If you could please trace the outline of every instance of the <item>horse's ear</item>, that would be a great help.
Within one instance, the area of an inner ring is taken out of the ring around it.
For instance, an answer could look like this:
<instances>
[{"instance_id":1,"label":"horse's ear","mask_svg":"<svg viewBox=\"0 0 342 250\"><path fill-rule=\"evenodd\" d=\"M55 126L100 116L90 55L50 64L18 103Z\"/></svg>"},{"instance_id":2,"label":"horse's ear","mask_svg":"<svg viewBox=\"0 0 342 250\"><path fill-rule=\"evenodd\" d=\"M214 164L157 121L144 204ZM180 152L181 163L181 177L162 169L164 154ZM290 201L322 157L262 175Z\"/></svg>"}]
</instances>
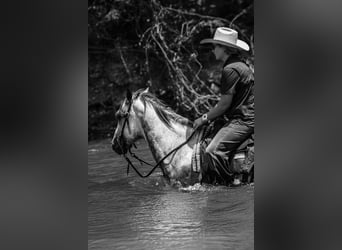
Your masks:
<instances>
[{"instance_id":1,"label":"horse's ear","mask_svg":"<svg viewBox=\"0 0 342 250\"><path fill-rule=\"evenodd\" d=\"M148 93L149 91L149 87L148 87L141 93Z\"/></svg>"},{"instance_id":2,"label":"horse's ear","mask_svg":"<svg viewBox=\"0 0 342 250\"><path fill-rule=\"evenodd\" d=\"M127 88L126 97L129 102L132 98L132 94L130 90L128 89Z\"/></svg>"}]
</instances>

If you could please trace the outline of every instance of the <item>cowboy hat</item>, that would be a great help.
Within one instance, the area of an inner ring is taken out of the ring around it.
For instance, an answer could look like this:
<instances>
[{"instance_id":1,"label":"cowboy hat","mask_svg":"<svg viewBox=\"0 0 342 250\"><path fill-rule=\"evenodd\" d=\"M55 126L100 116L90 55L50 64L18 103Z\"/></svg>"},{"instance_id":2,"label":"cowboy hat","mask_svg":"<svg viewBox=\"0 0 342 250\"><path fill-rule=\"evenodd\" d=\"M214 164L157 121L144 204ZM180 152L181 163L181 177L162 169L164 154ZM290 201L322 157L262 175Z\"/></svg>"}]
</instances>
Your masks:
<instances>
[{"instance_id":1,"label":"cowboy hat","mask_svg":"<svg viewBox=\"0 0 342 250\"><path fill-rule=\"evenodd\" d=\"M238 33L236 30L229 28L224 27L220 27L216 29L213 39L205 39L200 42L200 44L211 43L218 44L226 46L244 51L249 51L249 45L245 42L236 38L238 38Z\"/></svg>"}]
</instances>

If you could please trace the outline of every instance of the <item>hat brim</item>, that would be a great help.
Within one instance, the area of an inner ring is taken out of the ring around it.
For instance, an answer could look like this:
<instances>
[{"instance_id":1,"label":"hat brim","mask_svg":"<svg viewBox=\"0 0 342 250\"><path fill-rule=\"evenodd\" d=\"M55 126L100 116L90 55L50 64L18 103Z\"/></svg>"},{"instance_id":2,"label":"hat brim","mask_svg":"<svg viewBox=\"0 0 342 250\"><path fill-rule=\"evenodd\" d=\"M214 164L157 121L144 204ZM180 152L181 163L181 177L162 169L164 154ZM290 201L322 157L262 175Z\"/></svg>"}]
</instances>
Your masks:
<instances>
[{"instance_id":1,"label":"hat brim","mask_svg":"<svg viewBox=\"0 0 342 250\"><path fill-rule=\"evenodd\" d=\"M247 52L249 51L249 45L243 41L238 39L236 45L231 43L226 42L219 40L209 39L205 39L201 41L200 40L200 44L205 44L209 43L214 44L218 44L230 47L236 49L241 50Z\"/></svg>"}]
</instances>

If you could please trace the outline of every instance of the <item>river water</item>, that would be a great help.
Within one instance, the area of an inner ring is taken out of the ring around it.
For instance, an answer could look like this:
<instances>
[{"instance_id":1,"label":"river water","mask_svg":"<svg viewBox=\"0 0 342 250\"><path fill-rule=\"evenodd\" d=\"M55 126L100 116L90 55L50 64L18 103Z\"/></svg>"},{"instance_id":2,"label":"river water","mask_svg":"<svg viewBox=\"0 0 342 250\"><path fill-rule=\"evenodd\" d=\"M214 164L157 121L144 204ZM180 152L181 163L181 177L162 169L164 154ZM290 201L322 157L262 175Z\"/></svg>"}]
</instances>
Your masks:
<instances>
[{"instance_id":1,"label":"river water","mask_svg":"<svg viewBox=\"0 0 342 250\"><path fill-rule=\"evenodd\" d=\"M124 158L111 151L109 139L104 141L90 142L88 148L88 249L207 249L254 249L254 186L245 186L234 188L196 185L186 189L181 189L169 186L162 177L159 169L148 178L141 179L132 169L127 177L126 169L127 165ZM138 149L132 150L143 159L154 164L152 156L145 142L137 142ZM138 165L144 174L152 167Z\"/></svg>"}]
</instances>

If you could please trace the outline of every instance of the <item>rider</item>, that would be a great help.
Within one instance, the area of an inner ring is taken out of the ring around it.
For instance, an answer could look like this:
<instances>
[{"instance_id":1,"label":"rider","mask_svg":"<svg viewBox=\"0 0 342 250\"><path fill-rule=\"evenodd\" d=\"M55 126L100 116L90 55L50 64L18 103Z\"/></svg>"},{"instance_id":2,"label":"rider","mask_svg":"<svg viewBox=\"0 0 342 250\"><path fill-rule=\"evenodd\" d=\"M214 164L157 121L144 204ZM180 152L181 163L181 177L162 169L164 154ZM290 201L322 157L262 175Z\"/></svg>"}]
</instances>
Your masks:
<instances>
[{"instance_id":1,"label":"rider","mask_svg":"<svg viewBox=\"0 0 342 250\"><path fill-rule=\"evenodd\" d=\"M242 56L250 50L248 44L238 39L238 32L232 29L224 27L220 27L216 29L213 39L205 39L200 42L202 44L209 43L214 45L213 52L217 60L224 62L222 71L220 91L221 95L220 99L216 106L194 121L194 128L196 129L202 125L221 116L226 115L228 121L218 132L207 147L204 156L205 161L202 172L207 173L202 178L208 178L207 181L212 183L213 180L222 182L234 176L234 171L229 163L229 159L230 153L237 149L240 145L254 133L254 96L253 92L254 80L254 75L252 71L245 63ZM239 184L238 179L234 179L234 184Z\"/></svg>"}]
</instances>

